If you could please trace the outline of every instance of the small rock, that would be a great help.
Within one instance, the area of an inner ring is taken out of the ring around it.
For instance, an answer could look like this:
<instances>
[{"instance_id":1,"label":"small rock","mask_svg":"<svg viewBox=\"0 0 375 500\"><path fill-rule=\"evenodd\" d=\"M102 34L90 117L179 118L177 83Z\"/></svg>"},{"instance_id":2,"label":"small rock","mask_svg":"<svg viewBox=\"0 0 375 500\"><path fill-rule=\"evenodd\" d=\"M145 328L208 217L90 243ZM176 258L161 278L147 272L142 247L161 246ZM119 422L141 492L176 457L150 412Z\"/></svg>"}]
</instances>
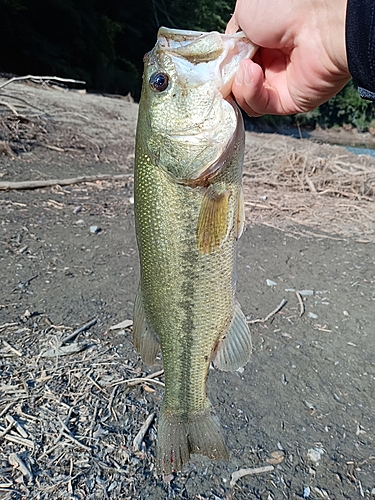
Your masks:
<instances>
[{"instance_id":1,"label":"small rock","mask_svg":"<svg viewBox=\"0 0 375 500\"><path fill-rule=\"evenodd\" d=\"M81 212L82 208L82 206L76 206L73 210L73 214L79 214L77 213Z\"/></svg>"},{"instance_id":2,"label":"small rock","mask_svg":"<svg viewBox=\"0 0 375 500\"><path fill-rule=\"evenodd\" d=\"M268 279L266 281L267 286L275 286L278 284L272 280Z\"/></svg>"},{"instance_id":3,"label":"small rock","mask_svg":"<svg viewBox=\"0 0 375 500\"><path fill-rule=\"evenodd\" d=\"M299 290L299 294L302 296L310 296L314 295L314 291L312 290Z\"/></svg>"},{"instance_id":4,"label":"small rock","mask_svg":"<svg viewBox=\"0 0 375 500\"><path fill-rule=\"evenodd\" d=\"M314 462L319 462L319 461L324 453L324 451L320 448L316 448L312 449L309 449L307 453L307 458Z\"/></svg>"},{"instance_id":5,"label":"small rock","mask_svg":"<svg viewBox=\"0 0 375 500\"><path fill-rule=\"evenodd\" d=\"M275 465L279 464L283 462L285 458L285 454L282 450L278 450L271 453L270 452L270 456L266 458L266 462L270 464Z\"/></svg>"},{"instance_id":6,"label":"small rock","mask_svg":"<svg viewBox=\"0 0 375 500\"><path fill-rule=\"evenodd\" d=\"M318 315L312 312L310 312L309 311L308 316L313 319L317 319L318 317Z\"/></svg>"},{"instance_id":7,"label":"small rock","mask_svg":"<svg viewBox=\"0 0 375 500\"><path fill-rule=\"evenodd\" d=\"M303 498L309 498L311 491L309 487L308 486L304 488Z\"/></svg>"},{"instance_id":8,"label":"small rock","mask_svg":"<svg viewBox=\"0 0 375 500\"><path fill-rule=\"evenodd\" d=\"M101 230L102 229L97 226L93 225L94 226L90 226L90 232L93 234L98 234Z\"/></svg>"}]
</instances>

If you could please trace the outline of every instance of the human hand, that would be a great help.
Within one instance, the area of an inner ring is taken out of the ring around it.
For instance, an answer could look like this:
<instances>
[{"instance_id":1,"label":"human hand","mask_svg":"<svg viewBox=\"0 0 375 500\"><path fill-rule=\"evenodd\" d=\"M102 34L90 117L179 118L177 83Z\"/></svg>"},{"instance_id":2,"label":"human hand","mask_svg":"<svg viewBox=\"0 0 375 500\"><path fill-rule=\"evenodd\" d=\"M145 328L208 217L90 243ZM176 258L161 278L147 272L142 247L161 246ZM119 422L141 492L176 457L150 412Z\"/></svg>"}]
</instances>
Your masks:
<instances>
[{"instance_id":1,"label":"human hand","mask_svg":"<svg viewBox=\"0 0 375 500\"><path fill-rule=\"evenodd\" d=\"M252 42L260 46L253 60L249 59L242 61L232 87L232 91L238 103L252 118L268 114L284 115L310 111L337 94L351 78L348 69L345 40L346 0L237 0L234 14L228 24L226 32L232 34L241 28Z\"/></svg>"}]
</instances>

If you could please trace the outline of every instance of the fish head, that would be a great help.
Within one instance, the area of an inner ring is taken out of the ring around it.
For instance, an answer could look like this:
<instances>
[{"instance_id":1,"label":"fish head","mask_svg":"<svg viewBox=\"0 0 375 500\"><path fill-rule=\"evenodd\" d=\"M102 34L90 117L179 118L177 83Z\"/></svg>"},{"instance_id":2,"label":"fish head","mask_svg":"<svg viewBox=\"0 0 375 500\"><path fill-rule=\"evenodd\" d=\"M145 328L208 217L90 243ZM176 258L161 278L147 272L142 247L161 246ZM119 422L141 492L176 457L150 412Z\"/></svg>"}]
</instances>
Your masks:
<instances>
[{"instance_id":1,"label":"fish head","mask_svg":"<svg viewBox=\"0 0 375 500\"><path fill-rule=\"evenodd\" d=\"M156 45L144 58L144 73L139 115L138 130L141 136L146 137L144 144L148 156L154 165L167 171L178 180L185 181L197 178L214 164L226 148L237 128L238 116L229 97L232 82L240 62L243 58L250 57L255 53L256 47L241 33L230 35L223 35L217 32L207 33L160 28Z\"/></svg>"}]
</instances>

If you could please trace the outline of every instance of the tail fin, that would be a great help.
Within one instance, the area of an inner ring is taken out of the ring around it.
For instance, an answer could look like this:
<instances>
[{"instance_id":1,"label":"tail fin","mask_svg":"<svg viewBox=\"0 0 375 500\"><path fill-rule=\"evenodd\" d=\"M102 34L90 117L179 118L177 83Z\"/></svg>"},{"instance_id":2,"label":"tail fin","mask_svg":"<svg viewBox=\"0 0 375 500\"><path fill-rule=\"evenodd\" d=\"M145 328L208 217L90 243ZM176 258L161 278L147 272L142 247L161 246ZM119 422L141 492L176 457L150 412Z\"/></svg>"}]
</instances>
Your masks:
<instances>
[{"instance_id":1,"label":"tail fin","mask_svg":"<svg viewBox=\"0 0 375 500\"><path fill-rule=\"evenodd\" d=\"M191 454L199 454L204 455L212 459L220 459L224 460L228 459L228 454L224 440L221 433L219 421L210 407L202 411L189 415L185 416L170 414L162 408L160 414L159 419L157 449L157 468L159 473L168 474L181 470L184 464L188 462Z\"/></svg>"}]
</instances>

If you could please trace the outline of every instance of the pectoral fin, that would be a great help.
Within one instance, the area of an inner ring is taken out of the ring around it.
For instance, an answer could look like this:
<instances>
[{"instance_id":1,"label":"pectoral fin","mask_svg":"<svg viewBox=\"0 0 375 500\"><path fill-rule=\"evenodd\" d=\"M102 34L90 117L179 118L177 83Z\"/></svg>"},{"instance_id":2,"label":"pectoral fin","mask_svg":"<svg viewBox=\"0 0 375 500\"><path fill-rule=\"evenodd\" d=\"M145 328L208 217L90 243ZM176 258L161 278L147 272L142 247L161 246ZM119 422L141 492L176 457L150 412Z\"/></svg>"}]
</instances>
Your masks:
<instances>
[{"instance_id":1,"label":"pectoral fin","mask_svg":"<svg viewBox=\"0 0 375 500\"><path fill-rule=\"evenodd\" d=\"M225 239L227 234L228 214L228 205L230 194L229 190L221 189L217 186L211 185L207 189L203 199L198 220L197 235L197 244L199 249L202 254L207 254L211 253L219 248Z\"/></svg>"},{"instance_id":2,"label":"pectoral fin","mask_svg":"<svg viewBox=\"0 0 375 500\"><path fill-rule=\"evenodd\" d=\"M251 337L247 322L239 304L237 303L235 307L233 317L227 334L221 342L213 359L214 366L221 370L228 371L233 371L245 365L249 359L252 348Z\"/></svg>"},{"instance_id":3,"label":"pectoral fin","mask_svg":"<svg viewBox=\"0 0 375 500\"><path fill-rule=\"evenodd\" d=\"M147 364L153 364L154 362L160 346L159 340L156 335L147 324L143 305L143 301L140 287L139 286L135 301L133 323L133 342L143 361Z\"/></svg>"}]
</instances>

